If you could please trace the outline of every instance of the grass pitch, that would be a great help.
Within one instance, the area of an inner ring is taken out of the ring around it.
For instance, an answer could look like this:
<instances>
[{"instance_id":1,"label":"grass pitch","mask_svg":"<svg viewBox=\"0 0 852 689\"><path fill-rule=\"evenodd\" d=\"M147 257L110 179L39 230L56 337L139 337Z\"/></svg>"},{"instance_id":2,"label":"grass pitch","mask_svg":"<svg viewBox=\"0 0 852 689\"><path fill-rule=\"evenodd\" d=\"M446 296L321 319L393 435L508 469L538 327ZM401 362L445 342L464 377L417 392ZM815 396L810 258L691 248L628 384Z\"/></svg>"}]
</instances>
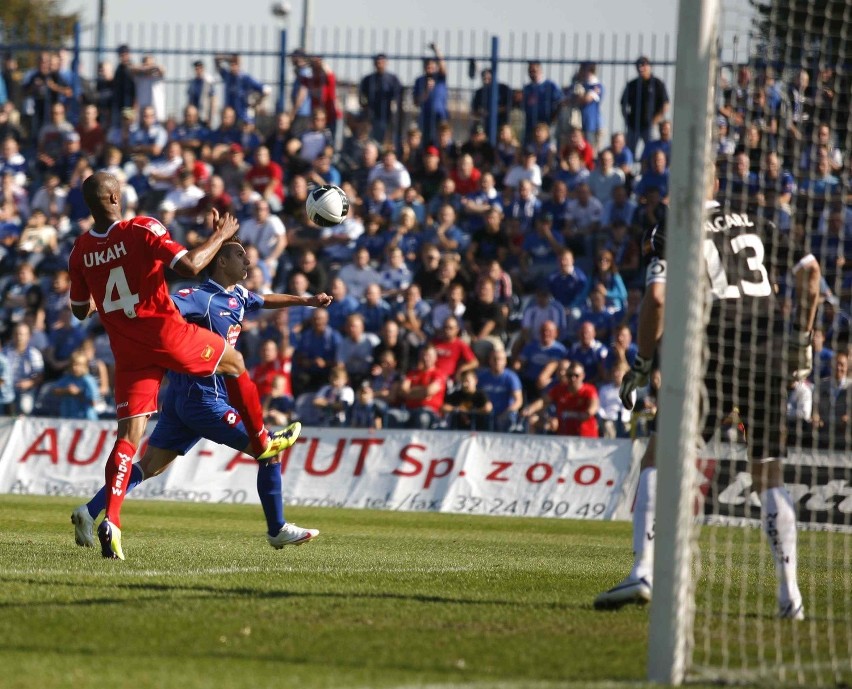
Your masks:
<instances>
[{"instance_id":1,"label":"grass pitch","mask_svg":"<svg viewBox=\"0 0 852 689\"><path fill-rule=\"evenodd\" d=\"M288 519L323 531L316 541L276 552L266 544L260 507L128 501L123 514L125 562L102 560L99 550L76 547L69 518L75 500L0 495L0 688L106 687L259 688L474 687L478 688L644 687L648 610L628 607L616 613L596 613L590 604L597 592L623 578L631 562L630 524L324 509L288 509ZM771 592L757 618L772 621Z\"/></svg>"}]
</instances>

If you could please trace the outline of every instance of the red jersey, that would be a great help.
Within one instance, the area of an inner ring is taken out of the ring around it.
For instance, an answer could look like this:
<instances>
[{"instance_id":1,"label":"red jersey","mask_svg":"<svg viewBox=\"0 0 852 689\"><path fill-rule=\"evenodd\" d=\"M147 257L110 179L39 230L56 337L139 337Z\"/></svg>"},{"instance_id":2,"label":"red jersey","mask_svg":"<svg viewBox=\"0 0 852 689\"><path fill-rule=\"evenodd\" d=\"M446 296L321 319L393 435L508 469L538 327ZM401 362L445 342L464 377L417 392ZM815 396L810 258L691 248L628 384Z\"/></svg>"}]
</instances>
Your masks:
<instances>
[{"instance_id":1,"label":"red jersey","mask_svg":"<svg viewBox=\"0 0 852 689\"><path fill-rule=\"evenodd\" d=\"M270 162L267 166L262 166L255 164L246 174L246 180L250 182L256 192L263 194L270 183L274 181L273 192L282 202L284 198L283 175L281 166L274 162Z\"/></svg>"},{"instance_id":2,"label":"red jersey","mask_svg":"<svg viewBox=\"0 0 852 689\"><path fill-rule=\"evenodd\" d=\"M559 422L558 435L564 435L595 438L599 437L597 419L593 416L586 419L574 418L566 415L573 413L587 412L592 401L598 398L597 389L589 383L583 383L577 392L572 392L564 382L560 382L548 392L549 399L555 404Z\"/></svg>"},{"instance_id":3,"label":"red jersey","mask_svg":"<svg viewBox=\"0 0 852 689\"><path fill-rule=\"evenodd\" d=\"M292 368L292 362L290 357L280 357L275 360L258 364L251 372L251 377L255 384L261 397L265 397L271 394L274 380L277 376L281 376L285 379L284 388L284 395L292 396L291 374Z\"/></svg>"},{"instance_id":4,"label":"red jersey","mask_svg":"<svg viewBox=\"0 0 852 689\"><path fill-rule=\"evenodd\" d=\"M165 266L173 267L188 250L171 239L167 229L155 218L141 216L114 223L102 234L92 230L77 238L69 258L71 304L88 305L90 296L94 299L102 323L109 337L116 361L142 365L146 352L170 352L179 347L187 325L170 297L164 274Z\"/></svg>"},{"instance_id":5,"label":"red jersey","mask_svg":"<svg viewBox=\"0 0 852 689\"><path fill-rule=\"evenodd\" d=\"M458 337L451 342L444 339L435 339L431 342L436 351L437 357L435 368L446 378L453 378L460 363L468 363L475 360L476 358L470 347Z\"/></svg>"},{"instance_id":6,"label":"red jersey","mask_svg":"<svg viewBox=\"0 0 852 689\"><path fill-rule=\"evenodd\" d=\"M412 387L421 386L427 386L436 381L440 383L440 389L433 395L420 400L412 401L407 400L405 404L408 409L415 409L419 407L429 407L440 415L446 391L446 378L435 368L427 370L417 369L406 375L406 378L410 383Z\"/></svg>"}]
</instances>

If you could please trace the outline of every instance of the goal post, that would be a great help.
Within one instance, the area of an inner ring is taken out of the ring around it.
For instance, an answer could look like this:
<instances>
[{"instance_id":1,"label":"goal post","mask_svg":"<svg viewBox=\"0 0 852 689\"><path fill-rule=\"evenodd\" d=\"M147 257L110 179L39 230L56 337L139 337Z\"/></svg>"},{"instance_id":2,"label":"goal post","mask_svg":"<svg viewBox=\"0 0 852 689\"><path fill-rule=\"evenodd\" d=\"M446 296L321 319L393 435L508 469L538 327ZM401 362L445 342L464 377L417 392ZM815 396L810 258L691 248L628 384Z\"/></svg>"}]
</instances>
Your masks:
<instances>
[{"instance_id":1,"label":"goal post","mask_svg":"<svg viewBox=\"0 0 852 689\"><path fill-rule=\"evenodd\" d=\"M674 685L683 683L691 649L694 612L694 587L692 579L692 559L694 474L696 443L702 375L703 317L705 293L702 239L706 194L713 172L711 155L715 68L719 19L719 0L681 0L679 6L672 153L670 172L670 206L667 224L666 251L668 266L664 331L661 362L662 384L658 430L656 464L658 469L655 537L654 594L650 612L648 674L650 681Z\"/></svg>"},{"instance_id":2,"label":"goal post","mask_svg":"<svg viewBox=\"0 0 852 689\"><path fill-rule=\"evenodd\" d=\"M666 242L666 304L657 426L653 592L649 629L648 678L654 682L678 686L688 681L781 687L852 687L852 348L852 0L681 0L678 17L678 46ZM815 351L809 377L791 375L809 368L802 358L812 330ZM706 202L710 188L716 189L711 231L706 230Z\"/></svg>"}]
</instances>

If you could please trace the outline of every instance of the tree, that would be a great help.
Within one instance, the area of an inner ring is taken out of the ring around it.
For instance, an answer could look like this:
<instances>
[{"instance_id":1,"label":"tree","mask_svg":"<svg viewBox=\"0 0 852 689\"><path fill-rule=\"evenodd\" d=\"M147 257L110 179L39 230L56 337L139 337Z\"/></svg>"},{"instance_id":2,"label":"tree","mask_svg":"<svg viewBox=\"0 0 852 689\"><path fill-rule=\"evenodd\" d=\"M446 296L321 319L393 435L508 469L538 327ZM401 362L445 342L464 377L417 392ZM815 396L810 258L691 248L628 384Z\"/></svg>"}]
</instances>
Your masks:
<instances>
[{"instance_id":1,"label":"tree","mask_svg":"<svg viewBox=\"0 0 852 689\"><path fill-rule=\"evenodd\" d=\"M0 43L11 47L17 53L21 67L31 66L35 63L39 49L50 48L59 48L72 35L75 22L79 20L78 13L66 13L62 11L63 2L59 0L1 0L0 5Z\"/></svg>"}]
</instances>

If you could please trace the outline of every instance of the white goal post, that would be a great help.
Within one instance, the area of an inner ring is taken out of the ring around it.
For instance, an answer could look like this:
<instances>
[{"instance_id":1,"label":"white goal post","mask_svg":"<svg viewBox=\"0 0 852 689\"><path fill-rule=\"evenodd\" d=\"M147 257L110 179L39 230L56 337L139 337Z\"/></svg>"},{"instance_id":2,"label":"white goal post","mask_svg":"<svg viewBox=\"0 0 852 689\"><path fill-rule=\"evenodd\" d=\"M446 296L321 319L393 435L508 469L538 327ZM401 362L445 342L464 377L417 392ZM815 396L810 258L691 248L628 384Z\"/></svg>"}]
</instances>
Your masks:
<instances>
[{"instance_id":1,"label":"white goal post","mask_svg":"<svg viewBox=\"0 0 852 689\"><path fill-rule=\"evenodd\" d=\"M670 179L670 205L666 243L668 270L666 292L665 331L661 369L663 385L660 394L660 407L665 411L658 416L657 463L658 470L654 578L654 594L650 614L648 676L651 681L674 685L682 684L690 655L694 614L694 587L692 579L693 498L695 455L702 369L704 282L704 265L701 251L704 213L708 176L712 174L711 133L719 9L719 0L679 0L675 98L673 111L674 131Z\"/></svg>"}]
</instances>

